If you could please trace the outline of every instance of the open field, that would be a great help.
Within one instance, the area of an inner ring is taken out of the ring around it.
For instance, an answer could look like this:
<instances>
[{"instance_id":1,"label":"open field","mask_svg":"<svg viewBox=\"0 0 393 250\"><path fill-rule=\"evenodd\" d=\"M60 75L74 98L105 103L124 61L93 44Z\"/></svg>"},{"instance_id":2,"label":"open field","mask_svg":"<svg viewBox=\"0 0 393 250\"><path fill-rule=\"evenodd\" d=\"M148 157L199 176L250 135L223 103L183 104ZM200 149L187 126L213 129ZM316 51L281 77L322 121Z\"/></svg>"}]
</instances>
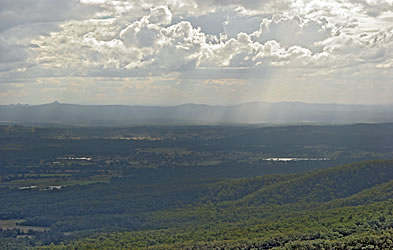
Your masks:
<instances>
[{"instance_id":1,"label":"open field","mask_svg":"<svg viewBox=\"0 0 393 250\"><path fill-rule=\"evenodd\" d=\"M11 230L13 229L20 230L24 233L28 233L31 229L33 231L44 232L50 229L46 227L29 226L25 226L21 225L18 224L24 222L24 220L0 220L0 228L3 230Z\"/></svg>"}]
</instances>

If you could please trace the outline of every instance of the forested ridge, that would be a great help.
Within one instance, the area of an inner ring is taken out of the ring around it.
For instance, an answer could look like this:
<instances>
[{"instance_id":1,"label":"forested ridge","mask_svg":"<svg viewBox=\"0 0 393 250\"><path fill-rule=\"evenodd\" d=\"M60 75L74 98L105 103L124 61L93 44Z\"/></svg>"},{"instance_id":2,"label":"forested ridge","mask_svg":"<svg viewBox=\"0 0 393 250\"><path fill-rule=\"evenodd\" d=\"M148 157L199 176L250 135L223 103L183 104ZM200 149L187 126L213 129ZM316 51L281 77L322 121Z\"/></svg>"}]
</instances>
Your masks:
<instances>
[{"instance_id":1,"label":"forested ridge","mask_svg":"<svg viewBox=\"0 0 393 250\"><path fill-rule=\"evenodd\" d=\"M196 249L229 248L238 249L269 248L286 249L298 248L307 249L336 248L359 249L363 247L367 248L388 249L393 247L393 160L371 161L358 163L296 175L281 175L222 181L201 187L201 191L207 188L206 196L186 207L154 212L151 218L160 228L155 230L138 230L133 232L103 233L48 248L71 249L107 248Z\"/></svg>"}]
</instances>

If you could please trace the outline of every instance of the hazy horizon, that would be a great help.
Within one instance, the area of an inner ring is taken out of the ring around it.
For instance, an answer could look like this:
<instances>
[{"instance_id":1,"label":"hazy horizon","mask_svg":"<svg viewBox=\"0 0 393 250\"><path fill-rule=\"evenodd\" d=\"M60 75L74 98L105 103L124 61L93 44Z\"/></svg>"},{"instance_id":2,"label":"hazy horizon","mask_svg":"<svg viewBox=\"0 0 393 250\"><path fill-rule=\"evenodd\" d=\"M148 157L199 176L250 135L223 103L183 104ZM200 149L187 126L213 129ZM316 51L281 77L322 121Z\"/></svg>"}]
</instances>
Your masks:
<instances>
[{"instance_id":1,"label":"hazy horizon","mask_svg":"<svg viewBox=\"0 0 393 250\"><path fill-rule=\"evenodd\" d=\"M251 104L292 104L319 105L329 105L350 106L393 106L393 102L384 104L373 104L351 103L319 103L296 101L279 101L275 102L263 101L253 101L236 103L228 104L217 104L199 103L189 102L167 105L161 104L163 105L157 104L128 104L110 103L106 104L94 103L78 103L62 102L55 100L49 102L33 104L29 103L14 103L0 104L0 105L7 106L17 105L36 106L52 104L80 105L81 106L128 106L132 107L135 106L150 107L148 106L155 107L173 107L185 105L199 105L228 107L233 106L237 106Z\"/></svg>"}]
</instances>

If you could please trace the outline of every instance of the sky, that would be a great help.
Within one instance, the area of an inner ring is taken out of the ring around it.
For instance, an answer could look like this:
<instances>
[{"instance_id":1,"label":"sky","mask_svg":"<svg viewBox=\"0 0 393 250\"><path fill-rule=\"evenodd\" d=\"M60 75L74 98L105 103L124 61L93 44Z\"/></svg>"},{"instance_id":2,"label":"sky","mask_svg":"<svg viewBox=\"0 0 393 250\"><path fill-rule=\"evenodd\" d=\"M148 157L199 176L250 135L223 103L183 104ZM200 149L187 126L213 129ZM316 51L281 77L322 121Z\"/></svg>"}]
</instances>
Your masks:
<instances>
[{"instance_id":1,"label":"sky","mask_svg":"<svg viewBox=\"0 0 393 250\"><path fill-rule=\"evenodd\" d=\"M258 101L271 102L293 102L357 104L393 104L393 0L188 0L115 0L0 0L0 104L41 104L55 101L82 104L175 105L185 103L198 103L224 105Z\"/></svg>"}]
</instances>

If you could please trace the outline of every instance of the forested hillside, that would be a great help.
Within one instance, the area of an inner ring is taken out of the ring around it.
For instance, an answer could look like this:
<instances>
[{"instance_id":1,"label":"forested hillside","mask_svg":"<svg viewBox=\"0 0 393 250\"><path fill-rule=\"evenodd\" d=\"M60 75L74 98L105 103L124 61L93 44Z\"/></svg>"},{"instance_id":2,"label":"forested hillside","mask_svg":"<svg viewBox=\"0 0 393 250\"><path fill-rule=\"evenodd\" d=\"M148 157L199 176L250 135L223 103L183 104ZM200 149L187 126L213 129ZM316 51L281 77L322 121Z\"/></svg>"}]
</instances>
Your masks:
<instances>
[{"instance_id":1,"label":"forested hillside","mask_svg":"<svg viewBox=\"0 0 393 250\"><path fill-rule=\"evenodd\" d=\"M259 248L264 249L276 248L281 249L302 248L306 249L337 248L349 248L358 249L363 247L385 249L393 248L393 160L387 161L369 161L295 175L282 175L223 181L212 184L204 185L200 189L205 195L198 198L191 204L184 207L159 211L152 214L152 220L160 229L154 230L101 234L63 244L57 245L58 249L69 248L87 249L92 248L136 248L169 249L177 248L194 249L230 248L243 249Z\"/></svg>"},{"instance_id":2,"label":"forested hillside","mask_svg":"<svg viewBox=\"0 0 393 250\"><path fill-rule=\"evenodd\" d=\"M355 124L339 126L289 126L271 127L249 126L181 126L99 127L44 127L0 126L0 247L7 249L39 248L53 244L73 248L84 245L94 248L101 248L108 244L117 247L123 244L127 248L201 248L255 246L260 248L287 247L304 244L361 244L376 244L386 238L391 229L391 214L393 170L393 124ZM375 237L359 243L365 236Z\"/></svg>"}]
</instances>

